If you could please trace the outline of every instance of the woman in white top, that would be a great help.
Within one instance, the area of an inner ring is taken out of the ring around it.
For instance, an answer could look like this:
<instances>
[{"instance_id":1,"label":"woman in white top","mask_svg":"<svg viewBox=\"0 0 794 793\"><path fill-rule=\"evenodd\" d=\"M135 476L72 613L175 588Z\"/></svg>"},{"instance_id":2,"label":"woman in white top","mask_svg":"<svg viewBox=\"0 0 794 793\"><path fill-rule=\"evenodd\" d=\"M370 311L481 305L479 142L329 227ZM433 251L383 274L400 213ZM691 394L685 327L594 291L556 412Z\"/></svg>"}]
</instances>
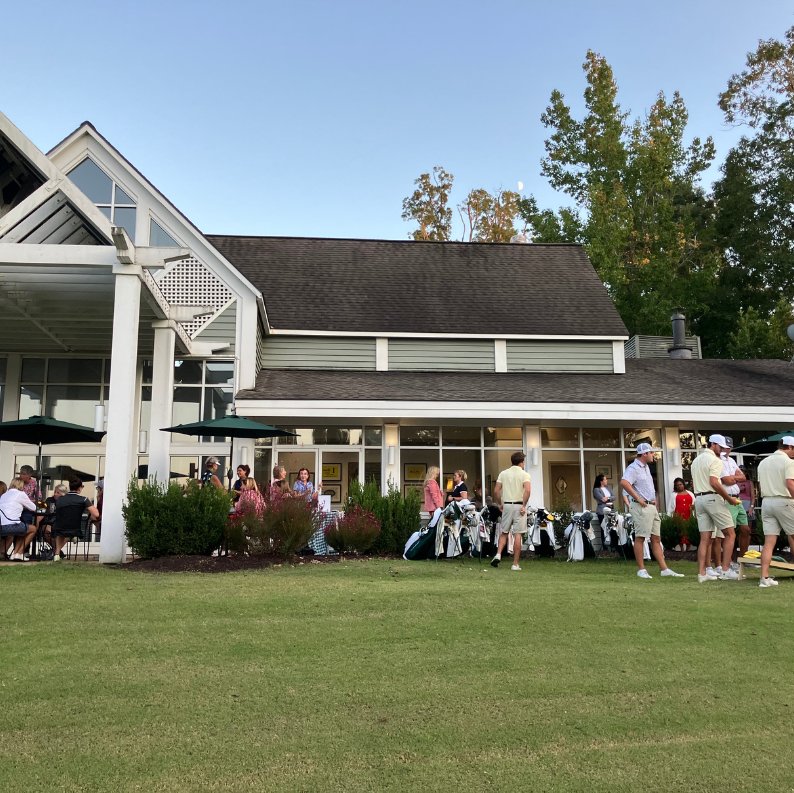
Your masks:
<instances>
[{"instance_id":1,"label":"woman in white top","mask_svg":"<svg viewBox=\"0 0 794 793\"><path fill-rule=\"evenodd\" d=\"M2 536L3 550L3 558L8 550L13 537L15 541L14 551L11 556L11 561L24 561L24 553L25 541L28 527L20 521L23 509L31 510L35 513L36 505L23 491L24 483L22 479L18 477L10 481L8 489L0 498L0 536Z\"/></svg>"}]
</instances>

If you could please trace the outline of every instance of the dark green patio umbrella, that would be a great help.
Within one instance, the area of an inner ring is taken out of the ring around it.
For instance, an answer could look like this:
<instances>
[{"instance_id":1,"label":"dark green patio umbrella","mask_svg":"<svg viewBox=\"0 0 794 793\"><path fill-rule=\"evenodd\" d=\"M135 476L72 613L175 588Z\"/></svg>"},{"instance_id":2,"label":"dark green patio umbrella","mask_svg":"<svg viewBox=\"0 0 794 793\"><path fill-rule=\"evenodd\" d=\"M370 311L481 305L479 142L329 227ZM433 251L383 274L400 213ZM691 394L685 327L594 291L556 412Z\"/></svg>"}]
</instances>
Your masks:
<instances>
[{"instance_id":1,"label":"dark green patio umbrella","mask_svg":"<svg viewBox=\"0 0 794 793\"><path fill-rule=\"evenodd\" d=\"M794 430L786 430L743 445L735 448L732 452L740 452L746 454L753 454L760 455L773 453L778 448L779 442L784 436L794 436Z\"/></svg>"},{"instance_id":2,"label":"dark green patio umbrella","mask_svg":"<svg viewBox=\"0 0 794 793\"><path fill-rule=\"evenodd\" d=\"M195 436L209 435L216 436L227 436L233 438L230 446L229 463L231 472L231 464L234 438L254 438L295 436L298 434L247 418L233 414L218 418L184 424L162 429L164 431Z\"/></svg>"},{"instance_id":3,"label":"dark green patio umbrella","mask_svg":"<svg viewBox=\"0 0 794 793\"><path fill-rule=\"evenodd\" d=\"M38 445L37 464L36 469L38 474L41 471L42 444L57 444L81 442L99 442L106 432L96 432L91 428L62 421L46 416L34 416L26 419L0 422L0 441L10 441Z\"/></svg>"}]
</instances>

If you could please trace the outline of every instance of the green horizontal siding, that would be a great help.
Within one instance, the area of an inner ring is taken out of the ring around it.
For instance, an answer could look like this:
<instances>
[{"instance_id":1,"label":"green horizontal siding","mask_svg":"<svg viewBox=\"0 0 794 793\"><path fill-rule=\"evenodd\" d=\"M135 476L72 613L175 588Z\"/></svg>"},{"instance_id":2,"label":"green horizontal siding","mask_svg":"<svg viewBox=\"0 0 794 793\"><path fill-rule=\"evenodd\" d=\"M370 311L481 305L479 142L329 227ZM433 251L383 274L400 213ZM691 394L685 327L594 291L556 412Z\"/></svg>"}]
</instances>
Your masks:
<instances>
[{"instance_id":1,"label":"green horizontal siding","mask_svg":"<svg viewBox=\"0 0 794 793\"><path fill-rule=\"evenodd\" d=\"M261 364L262 368L295 368L318 369L370 370L376 369L376 343L374 338L296 336L292 337L268 336L263 340L262 347Z\"/></svg>"},{"instance_id":2,"label":"green horizontal siding","mask_svg":"<svg viewBox=\"0 0 794 793\"><path fill-rule=\"evenodd\" d=\"M207 325L196 335L195 340L203 342L218 342L228 344L230 352L234 350L236 338L236 301L225 309L219 316L214 319Z\"/></svg>"},{"instance_id":3,"label":"green horizontal siding","mask_svg":"<svg viewBox=\"0 0 794 793\"><path fill-rule=\"evenodd\" d=\"M527 371L550 372L613 372L613 355L611 342L561 341L514 341L508 340L506 345L507 349L507 370L514 372Z\"/></svg>"},{"instance_id":4,"label":"green horizontal siding","mask_svg":"<svg viewBox=\"0 0 794 793\"><path fill-rule=\"evenodd\" d=\"M492 341L484 340L473 340L399 339L389 339L389 370L468 371L494 371L494 345Z\"/></svg>"}]
</instances>

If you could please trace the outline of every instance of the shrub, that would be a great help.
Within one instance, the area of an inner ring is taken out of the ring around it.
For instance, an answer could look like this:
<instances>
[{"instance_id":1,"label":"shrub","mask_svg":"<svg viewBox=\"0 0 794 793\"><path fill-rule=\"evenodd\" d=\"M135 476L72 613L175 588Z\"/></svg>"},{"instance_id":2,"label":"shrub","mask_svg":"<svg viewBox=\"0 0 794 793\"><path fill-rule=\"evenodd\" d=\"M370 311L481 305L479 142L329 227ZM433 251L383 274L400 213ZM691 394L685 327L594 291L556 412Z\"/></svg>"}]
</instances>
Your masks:
<instances>
[{"instance_id":1,"label":"shrub","mask_svg":"<svg viewBox=\"0 0 794 793\"><path fill-rule=\"evenodd\" d=\"M553 502L552 512L559 516L558 520L553 523L554 527L555 537L559 545L564 547L567 544L564 535L566 529L571 522L575 511L568 496L565 493L557 495Z\"/></svg>"},{"instance_id":2,"label":"shrub","mask_svg":"<svg viewBox=\"0 0 794 793\"><path fill-rule=\"evenodd\" d=\"M249 531L251 552L272 553L284 557L291 556L306 546L314 532L318 517L316 501L307 501L303 496L295 496L290 493L277 493L269 498L260 517L253 513L246 518L246 525Z\"/></svg>"},{"instance_id":3,"label":"shrub","mask_svg":"<svg viewBox=\"0 0 794 793\"><path fill-rule=\"evenodd\" d=\"M381 531L370 549L375 553L401 555L407 540L420 524L421 497L413 490L403 497L397 488L390 482L387 495L381 494L378 484L371 480L362 485L358 480L351 483L345 508L346 512L356 506L373 513L381 525Z\"/></svg>"},{"instance_id":4,"label":"shrub","mask_svg":"<svg viewBox=\"0 0 794 793\"><path fill-rule=\"evenodd\" d=\"M327 527L325 533L327 543L340 553L351 552L362 553L369 550L381 532L381 524L373 512L364 509L360 506L356 505L345 511L344 517L338 520L335 525Z\"/></svg>"},{"instance_id":5,"label":"shrub","mask_svg":"<svg viewBox=\"0 0 794 793\"><path fill-rule=\"evenodd\" d=\"M212 487L202 488L197 482L191 481L184 487L176 483L161 483L152 478L139 486L135 480L131 480L127 494L127 502L122 509L126 525L127 542L135 553L144 558L181 554L194 554L207 555L220 546L226 526L231 499L226 492Z\"/></svg>"}]
</instances>

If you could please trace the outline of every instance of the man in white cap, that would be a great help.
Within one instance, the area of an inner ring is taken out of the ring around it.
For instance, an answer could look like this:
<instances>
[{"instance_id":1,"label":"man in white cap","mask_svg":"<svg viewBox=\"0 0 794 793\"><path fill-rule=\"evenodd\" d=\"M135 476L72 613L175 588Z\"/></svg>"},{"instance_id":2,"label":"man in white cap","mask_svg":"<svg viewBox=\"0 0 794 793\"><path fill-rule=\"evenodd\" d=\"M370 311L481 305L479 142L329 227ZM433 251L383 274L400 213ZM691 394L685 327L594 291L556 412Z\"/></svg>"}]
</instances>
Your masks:
<instances>
[{"instance_id":1,"label":"man in white cap","mask_svg":"<svg viewBox=\"0 0 794 793\"><path fill-rule=\"evenodd\" d=\"M733 519L734 529L729 532L716 532L712 534L712 542L717 538L720 554L714 558L717 564L716 573L722 580L738 580L738 565L732 565L732 558L736 540L736 529L749 531L748 519L746 511L740 499L738 505L729 504L728 509ZM722 454L723 467L721 481L725 487L728 494L735 498L739 498L740 490L739 483L745 481L746 477L730 454L734 446L733 438L726 435L725 440L728 447Z\"/></svg>"},{"instance_id":2,"label":"man in white cap","mask_svg":"<svg viewBox=\"0 0 794 793\"><path fill-rule=\"evenodd\" d=\"M643 579L653 578L645 568L643 553L644 539L650 537L652 555L659 565L662 577L683 577L683 574L672 571L666 564L660 538L661 521L656 506L656 496L655 487L649 466L655 460L655 452L660 450L647 443L639 443L636 448L636 459L626 467L619 485L631 499L629 508L633 520L635 533L634 548L635 557L638 567L637 576Z\"/></svg>"},{"instance_id":3,"label":"man in white cap","mask_svg":"<svg viewBox=\"0 0 794 793\"><path fill-rule=\"evenodd\" d=\"M709 436L708 447L695 458L691 465L691 473L695 498L695 509L700 537L698 548L698 582L702 583L715 580L720 576L715 572L706 570L710 555L712 536L733 534L733 518L728 508L728 504L741 504L740 500L730 495L722 484L723 462L720 456L723 451L729 448L725 437L719 433Z\"/></svg>"},{"instance_id":4,"label":"man in white cap","mask_svg":"<svg viewBox=\"0 0 794 793\"><path fill-rule=\"evenodd\" d=\"M794 554L794 436L784 436L777 451L762 460L757 469L762 499L762 509L764 540L761 558L761 577L759 585L762 588L777 586L778 582L769 576L769 567L776 542L781 530L785 531L793 556Z\"/></svg>"}]
</instances>

